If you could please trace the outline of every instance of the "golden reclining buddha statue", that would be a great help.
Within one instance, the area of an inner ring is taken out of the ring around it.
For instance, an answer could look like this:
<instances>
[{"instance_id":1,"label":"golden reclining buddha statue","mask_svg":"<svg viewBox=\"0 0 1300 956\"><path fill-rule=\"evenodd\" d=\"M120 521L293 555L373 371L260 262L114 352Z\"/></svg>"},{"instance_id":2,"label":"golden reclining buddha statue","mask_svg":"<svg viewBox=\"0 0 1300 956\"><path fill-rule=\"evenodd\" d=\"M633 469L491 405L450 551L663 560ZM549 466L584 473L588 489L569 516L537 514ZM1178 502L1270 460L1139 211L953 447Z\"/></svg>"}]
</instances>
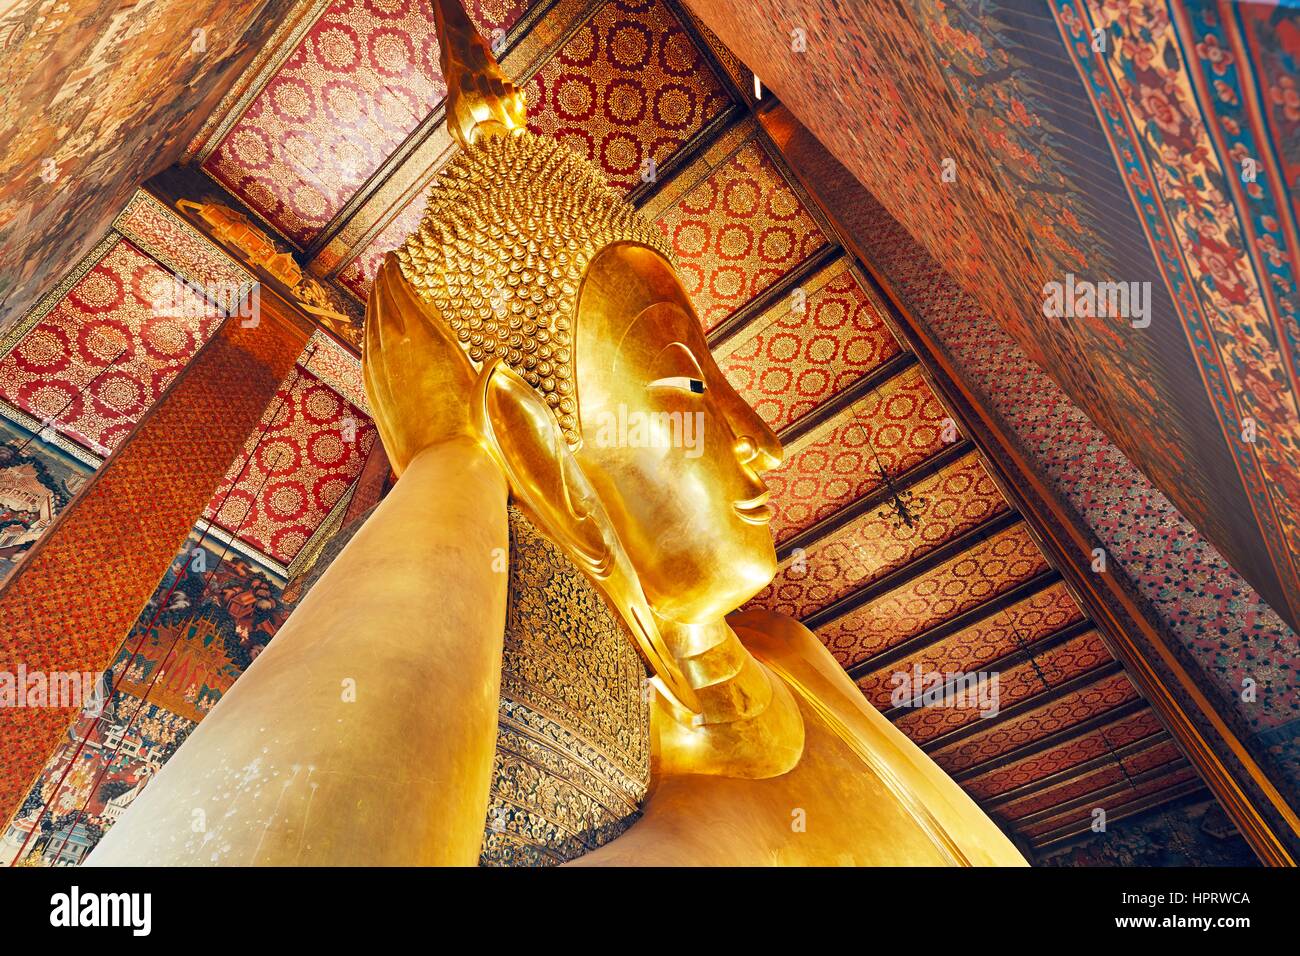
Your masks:
<instances>
[{"instance_id":1,"label":"golden reclining buddha statue","mask_svg":"<svg viewBox=\"0 0 1300 956\"><path fill-rule=\"evenodd\" d=\"M283 628L93 852L89 864L292 865L378 864L793 865L1023 865L1013 845L957 785L871 706L821 643L796 620L763 611L732 613L769 583L777 568L763 473L781 463L779 440L718 370L663 235L603 181L600 171L556 142L527 132L524 104L455 0L438 0L435 10L448 86L447 121L460 150L431 190L421 227L381 265L366 315L364 369L369 402L399 481L306 595Z\"/></svg>"}]
</instances>

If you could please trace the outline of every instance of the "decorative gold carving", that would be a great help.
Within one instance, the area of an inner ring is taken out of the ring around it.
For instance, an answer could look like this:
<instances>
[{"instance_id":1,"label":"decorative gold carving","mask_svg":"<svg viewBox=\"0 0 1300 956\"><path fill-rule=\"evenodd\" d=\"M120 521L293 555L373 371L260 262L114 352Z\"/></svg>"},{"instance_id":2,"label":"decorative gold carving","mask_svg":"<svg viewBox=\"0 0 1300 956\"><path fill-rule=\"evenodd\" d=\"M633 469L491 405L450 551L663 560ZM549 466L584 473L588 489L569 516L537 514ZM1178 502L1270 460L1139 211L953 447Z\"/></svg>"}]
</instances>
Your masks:
<instances>
[{"instance_id":1,"label":"decorative gold carving","mask_svg":"<svg viewBox=\"0 0 1300 956\"><path fill-rule=\"evenodd\" d=\"M180 198L176 203L177 207L200 218L208 225L216 239L228 248L235 250L250 264L264 270L285 287L303 310L315 318L320 325L341 338L358 351L361 347L361 326L349 316L335 307L338 303L316 279L306 274L290 252L279 249L276 243L244 214L218 203L202 203Z\"/></svg>"},{"instance_id":2,"label":"decorative gold carving","mask_svg":"<svg viewBox=\"0 0 1300 956\"><path fill-rule=\"evenodd\" d=\"M671 261L671 250L662 233L605 183L598 169L557 142L524 132L511 137L483 137L450 162L432 190L421 225L396 252L404 276L425 300L435 306L471 359L478 364L499 356L545 397L570 445L581 444L573 373L572 333L578 286L591 260L605 247L620 240L652 247Z\"/></svg>"},{"instance_id":3,"label":"decorative gold carving","mask_svg":"<svg viewBox=\"0 0 1300 956\"><path fill-rule=\"evenodd\" d=\"M650 715L645 670L626 629L599 592L560 549L539 533L513 504L509 509L510 543L509 588L502 677L499 735L481 864L486 865L549 865L572 859L613 839L635 820L650 779Z\"/></svg>"}]
</instances>

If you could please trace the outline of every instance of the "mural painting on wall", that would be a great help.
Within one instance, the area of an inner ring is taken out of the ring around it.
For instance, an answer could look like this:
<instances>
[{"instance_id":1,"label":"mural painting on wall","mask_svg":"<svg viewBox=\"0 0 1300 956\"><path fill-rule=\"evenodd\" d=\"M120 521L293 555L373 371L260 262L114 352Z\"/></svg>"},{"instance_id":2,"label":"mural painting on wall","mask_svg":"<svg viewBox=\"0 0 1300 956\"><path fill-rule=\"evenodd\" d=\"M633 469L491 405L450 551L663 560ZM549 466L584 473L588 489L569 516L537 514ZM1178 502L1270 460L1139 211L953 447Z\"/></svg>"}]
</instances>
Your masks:
<instances>
[{"instance_id":1,"label":"mural painting on wall","mask_svg":"<svg viewBox=\"0 0 1300 956\"><path fill-rule=\"evenodd\" d=\"M1035 863L1041 866L1213 866L1254 867L1259 861L1216 801L1192 798L1191 802L1185 801L1114 822L1103 832L1091 833L1085 838L1043 853Z\"/></svg>"},{"instance_id":2,"label":"mural painting on wall","mask_svg":"<svg viewBox=\"0 0 1300 956\"><path fill-rule=\"evenodd\" d=\"M6 80L20 77L0 122L0 222L0 330L12 323L100 237L139 183L179 158L203 121L292 7L292 0L169 0L133 5L107 4L97 0L27 0L7 6L0 18L0 47Z\"/></svg>"},{"instance_id":3,"label":"mural painting on wall","mask_svg":"<svg viewBox=\"0 0 1300 956\"><path fill-rule=\"evenodd\" d=\"M246 668L266 646L292 610L281 601L284 580L196 529L164 578L114 659L109 678L114 688L97 716L88 710L78 718L48 762L0 840L0 866L20 857L25 865L75 865L83 859Z\"/></svg>"},{"instance_id":4,"label":"mural painting on wall","mask_svg":"<svg viewBox=\"0 0 1300 956\"><path fill-rule=\"evenodd\" d=\"M1049 281L1007 327L1142 469L1224 550L1281 613L1294 623L1300 606L1300 532L1295 502L1300 502L1300 421L1296 407L1294 232L1287 236L1283 183L1270 179L1271 157L1287 150L1285 129L1265 130L1260 117L1286 113L1284 88L1253 89L1241 72L1258 69L1261 53L1229 53L1244 34L1234 18L1254 17L1257 45L1280 61L1257 77L1293 75L1299 34L1295 12L1263 14L1260 5L1236 5L1223 23L1208 3L1187 13L1163 2L1130 8L1092 2L1057 2L1055 25L1022 16L1010 2L978 12L921 0L915 5L940 59L950 68L954 90L985 142L1001 157L999 186L1010 195L1040 259L1050 265ZM1063 80L1077 83L1096 108L1097 124L1083 125L1031 90L1053 88ZM1018 62L1006 51L1062 44L1064 57ZM1096 179L1099 164L1128 192L1129 207L1115 208L1112 192ZM1127 296L1087 298L1106 281L1118 283ZM1048 292L1076 290L1075 300L1052 311ZM1099 235L1095 213L1105 210L1107 226ZM1151 250L1145 257L1121 255L1124 248ZM1000 42L980 42L990 25Z\"/></svg>"},{"instance_id":5,"label":"mural painting on wall","mask_svg":"<svg viewBox=\"0 0 1300 956\"><path fill-rule=\"evenodd\" d=\"M90 467L15 424L0 419L0 588L9 579L27 553L86 482L93 471Z\"/></svg>"}]
</instances>

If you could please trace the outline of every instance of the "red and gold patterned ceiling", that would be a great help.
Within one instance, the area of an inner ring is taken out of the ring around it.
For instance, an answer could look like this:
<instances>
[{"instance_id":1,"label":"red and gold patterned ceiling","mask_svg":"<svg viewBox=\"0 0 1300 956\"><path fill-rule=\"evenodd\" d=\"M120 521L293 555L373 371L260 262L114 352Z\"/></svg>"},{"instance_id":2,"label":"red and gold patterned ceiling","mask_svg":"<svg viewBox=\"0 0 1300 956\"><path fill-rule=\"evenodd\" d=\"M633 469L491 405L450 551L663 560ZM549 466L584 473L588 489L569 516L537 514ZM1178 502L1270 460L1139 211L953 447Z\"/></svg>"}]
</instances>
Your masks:
<instances>
[{"instance_id":1,"label":"red and gold patterned ceiling","mask_svg":"<svg viewBox=\"0 0 1300 956\"><path fill-rule=\"evenodd\" d=\"M1181 796L1196 779L1006 495L997 473L967 437L937 387L904 344L889 306L794 180L754 119L730 59L674 0L484 0L466 6L528 95L531 125L590 157L667 235L723 371L783 439L786 460L769 478L781 571L752 604L795 615L815 631L868 697L1026 845L1046 846L1087 830L1089 807L1106 806L1115 818L1165 792ZM423 188L449 155L432 14L420 0L318 0L275 35L190 147L188 161L272 231L315 277L363 303L379 261L413 227L422 209ZM63 438L100 457L111 451L213 330L200 307L188 318L153 316L142 288L171 276L154 258L124 240L114 244L0 360L0 400L29 425L53 421ZM213 498L204 519L267 566L286 571L345 504L375 442L354 358L319 334L284 384ZM899 705L896 676L915 673L951 680L964 673L994 675L998 706Z\"/></svg>"}]
</instances>

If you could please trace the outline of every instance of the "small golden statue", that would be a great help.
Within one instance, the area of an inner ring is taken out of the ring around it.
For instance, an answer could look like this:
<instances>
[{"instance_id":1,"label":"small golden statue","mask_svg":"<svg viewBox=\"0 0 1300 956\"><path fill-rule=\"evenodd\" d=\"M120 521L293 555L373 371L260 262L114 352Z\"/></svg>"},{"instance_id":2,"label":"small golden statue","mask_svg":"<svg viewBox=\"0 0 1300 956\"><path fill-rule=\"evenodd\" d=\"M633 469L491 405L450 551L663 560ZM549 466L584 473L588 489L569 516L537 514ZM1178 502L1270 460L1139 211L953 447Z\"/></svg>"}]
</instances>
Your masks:
<instances>
[{"instance_id":1,"label":"small golden statue","mask_svg":"<svg viewBox=\"0 0 1300 956\"><path fill-rule=\"evenodd\" d=\"M509 713L521 749L506 761L499 738L519 675L543 688L565 662L509 656L538 632L559 628L579 654L582 630L601 626L601 600L636 648L650 679L647 779L637 780L635 753L623 765L630 813L577 854L555 848L553 858L594 865L1024 864L1011 843L960 788L870 705L821 643L795 620L763 611L729 615L765 586L777 569L763 474L782 460L779 440L720 373L663 238L579 156L526 130L522 96L505 78L456 0L438 0L435 7L448 87L447 121L462 151L439 177L420 228L382 264L367 307L364 364L367 390L382 440L399 480L277 635L90 857L95 864L474 864L515 810L537 830L558 819L556 848L589 818L573 794L599 790L601 752L574 737L623 685L616 666L589 669L582 693L551 709L557 719L540 724ZM513 547L543 572L525 583L503 559ZM635 726L640 712L633 701L612 720ZM531 714L565 696L553 682ZM551 587L571 564L583 580ZM555 761L564 745L580 759Z\"/></svg>"}]
</instances>

